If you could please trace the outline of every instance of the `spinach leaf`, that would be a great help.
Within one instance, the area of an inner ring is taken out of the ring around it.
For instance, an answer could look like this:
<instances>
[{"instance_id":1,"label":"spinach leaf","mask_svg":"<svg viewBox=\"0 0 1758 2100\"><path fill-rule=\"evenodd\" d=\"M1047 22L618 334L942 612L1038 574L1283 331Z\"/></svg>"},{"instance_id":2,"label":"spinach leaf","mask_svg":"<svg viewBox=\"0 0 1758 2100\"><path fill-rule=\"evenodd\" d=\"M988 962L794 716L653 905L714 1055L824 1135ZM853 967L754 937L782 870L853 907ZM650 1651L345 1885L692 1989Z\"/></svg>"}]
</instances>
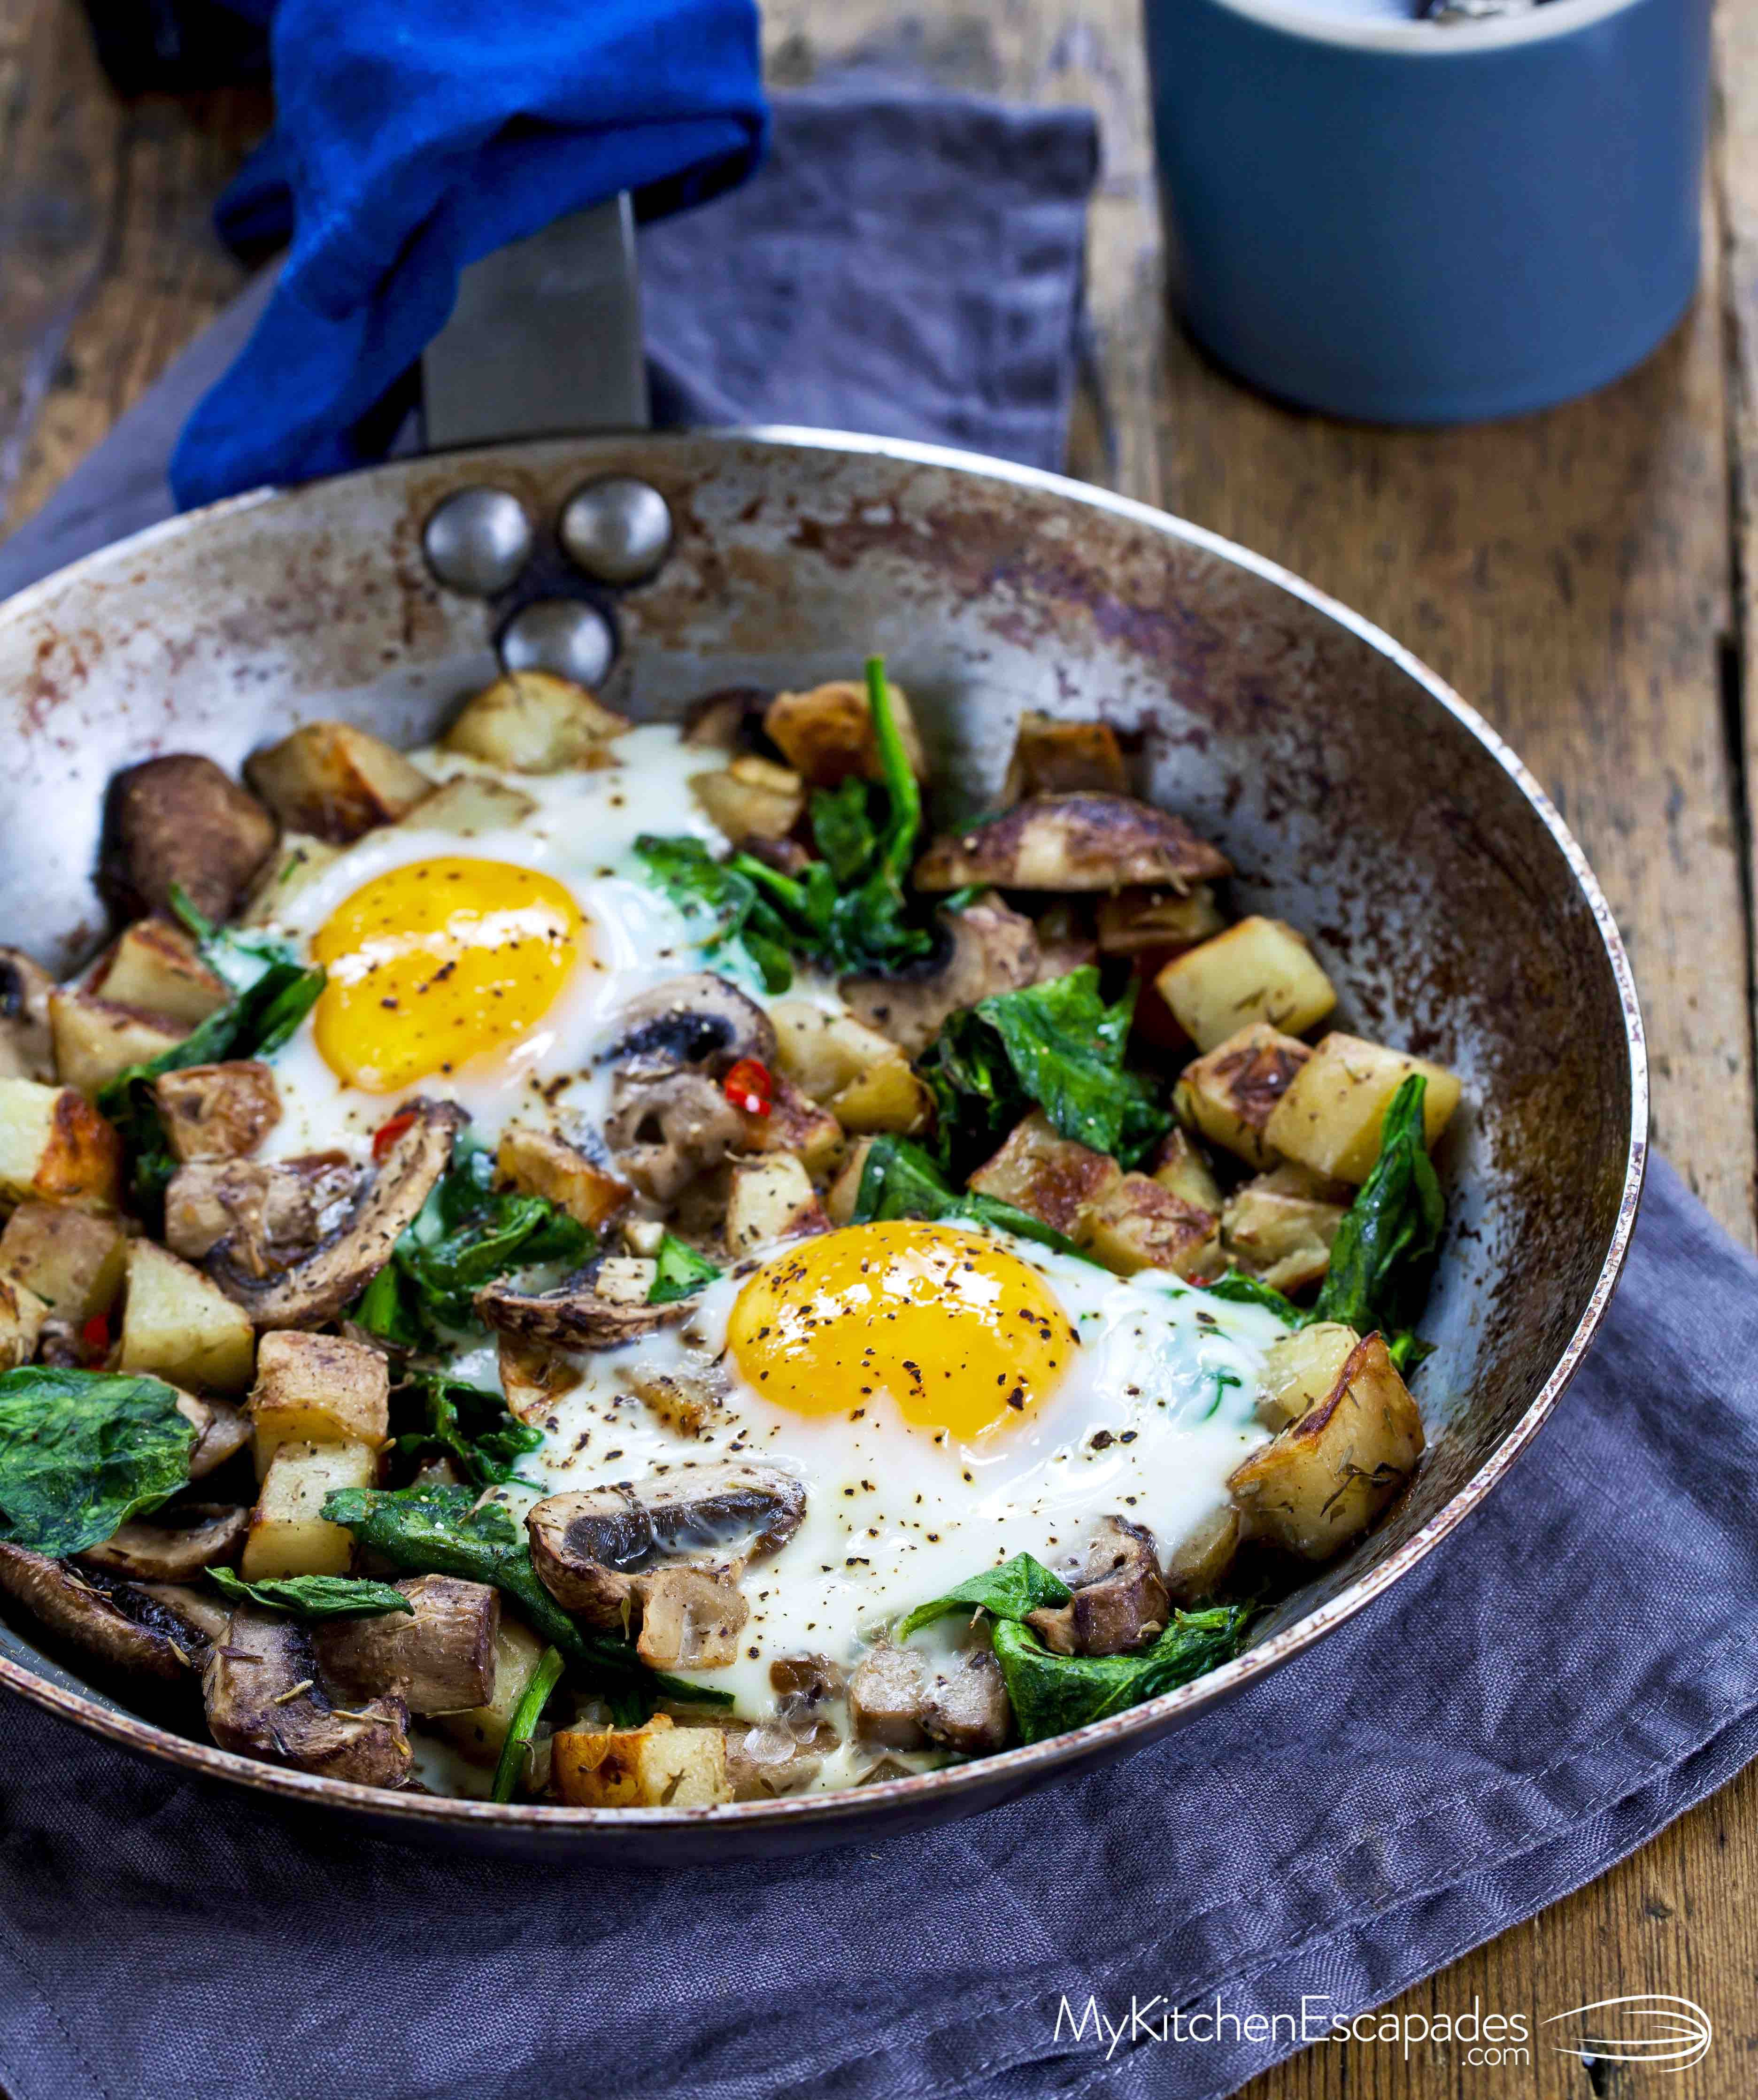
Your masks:
<instances>
[{"instance_id":1,"label":"spinach leaf","mask_svg":"<svg viewBox=\"0 0 1758 2100\"><path fill-rule=\"evenodd\" d=\"M867 1154L851 1218L854 1224L904 1217L987 1224L1086 1261L1094 1259L1057 1230L1027 1212L1001 1199L951 1187L934 1160L917 1145L892 1134L875 1136Z\"/></svg>"},{"instance_id":2,"label":"spinach leaf","mask_svg":"<svg viewBox=\"0 0 1758 2100\"><path fill-rule=\"evenodd\" d=\"M1314 1320L1342 1321L1364 1334L1374 1327L1388 1332L1404 1327L1420 1312L1430 1268L1444 1221L1444 1201L1425 1144L1425 1078L1415 1073L1401 1083L1383 1116L1377 1162L1342 1220L1332 1250L1330 1265L1313 1308Z\"/></svg>"},{"instance_id":3,"label":"spinach leaf","mask_svg":"<svg viewBox=\"0 0 1758 2100\"><path fill-rule=\"evenodd\" d=\"M1276 1314L1293 1329L1309 1325L1312 1316L1272 1286L1238 1270L1230 1270L1206 1286L1208 1295L1224 1301L1257 1305Z\"/></svg>"},{"instance_id":4,"label":"spinach leaf","mask_svg":"<svg viewBox=\"0 0 1758 2100\"><path fill-rule=\"evenodd\" d=\"M478 1487L518 1482L518 1458L542 1446L543 1432L513 1415L499 1392L469 1385L439 1374L421 1374L408 1381L423 1410L424 1426L421 1431L399 1434L394 1443L399 1454L422 1458L437 1454L450 1458L468 1480Z\"/></svg>"},{"instance_id":5,"label":"spinach leaf","mask_svg":"<svg viewBox=\"0 0 1758 2100\"><path fill-rule=\"evenodd\" d=\"M914 1609L897 1628L897 1639L905 1639L920 1628L959 1611L984 1610L999 1620L1022 1621L1033 1610L1068 1604L1073 1593L1061 1579L1029 1555L1022 1553L963 1582L942 1596Z\"/></svg>"},{"instance_id":6,"label":"spinach leaf","mask_svg":"<svg viewBox=\"0 0 1758 2100\"><path fill-rule=\"evenodd\" d=\"M69 1556L107 1541L128 1519L156 1508L186 1484L196 1429L178 1410L176 1390L157 1379L42 1366L25 1366L0 1374L0 1540L55 1557Z\"/></svg>"},{"instance_id":7,"label":"spinach leaf","mask_svg":"<svg viewBox=\"0 0 1758 2100\"><path fill-rule=\"evenodd\" d=\"M1240 1652L1255 1604L1237 1603L1192 1612L1174 1612L1171 1621L1149 1647L1135 1653L1102 1657L1064 1657L1048 1651L1029 1628L1010 1619L998 1620L992 1637L1021 1740L1029 1744L1082 1726L1168 1692L1228 1661Z\"/></svg>"},{"instance_id":8,"label":"spinach leaf","mask_svg":"<svg viewBox=\"0 0 1758 2100\"><path fill-rule=\"evenodd\" d=\"M603 1680L603 1689L620 1726L645 1718L659 1696L725 1705L731 1696L645 1669L629 1642L580 1630L552 1597L535 1572L525 1536L505 1507L497 1503L478 1504L474 1489L438 1485L401 1489L341 1489L327 1495L320 1513L325 1520L349 1528L359 1542L409 1573L438 1573L491 1585L513 1599L532 1627L570 1663Z\"/></svg>"},{"instance_id":9,"label":"spinach leaf","mask_svg":"<svg viewBox=\"0 0 1758 2100\"><path fill-rule=\"evenodd\" d=\"M1148 1081L1122 1064L1136 995L1133 983L1115 1005L1107 1007L1100 995L1098 968L1088 964L1059 978L991 996L949 1018L919 1067L936 1099L941 1155L949 1166L961 1167L988 1153L1033 1106L1040 1106L1058 1133L1134 1167L1170 1125L1170 1114L1154 1101Z\"/></svg>"},{"instance_id":10,"label":"spinach leaf","mask_svg":"<svg viewBox=\"0 0 1758 2100\"><path fill-rule=\"evenodd\" d=\"M353 1317L369 1331L409 1348L444 1348L452 1338L482 1330L473 1303L478 1288L512 1271L553 1261L577 1267L596 1250L596 1236L545 1198L495 1189L492 1157L467 1134L457 1141L449 1167L353 1310Z\"/></svg>"},{"instance_id":11,"label":"spinach leaf","mask_svg":"<svg viewBox=\"0 0 1758 2100\"><path fill-rule=\"evenodd\" d=\"M553 1646L546 1648L514 1709L495 1772L490 1798L497 1802L511 1802L525 1771L529 1749L540 1716L565 1668L564 1657Z\"/></svg>"},{"instance_id":12,"label":"spinach leaf","mask_svg":"<svg viewBox=\"0 0 1758 2100\"><path fill-rule=\"evenodd\" d=\"M667 1232L661 1242L658 1253L656 1276L646 1299L650 1304L669 1304L689 1296L720 1277L722 1272L676 1237Z\"/></svg>"},{"instance_id":13,"label":"spinach leaf","mask_svg":"<svg viewBox=\"0 0 1758 2100\"><path fill-rule=\"evenodd\" d=\"M267 1578L251 1583L240 1579L231 1568L215 1566L205 1570L209 1579L234 1603L249 1603L311 1621L375 1615L394 1611L414 1616L415 1607L408 1597L390 1583L349 1577L303 1576Z\"/></svg>"},{"instance_id":14,"label":"spinach leaf","mask_svg":"<svg viewBox=\"0 0 1758 2100\"><path fill-rule=\"evenodd\" d=\"M750 856L735 853L727 862L716 861L703 842L694 837L641 835L634 845L653 882L698 923L705 914L711 924L698 934L699 945L710 955L726 948L742 949L772 995L786 991L793 981L790 951L796 946L795 930L765 898L750 870L763 867Z\"/></svg>"}]
</instances>

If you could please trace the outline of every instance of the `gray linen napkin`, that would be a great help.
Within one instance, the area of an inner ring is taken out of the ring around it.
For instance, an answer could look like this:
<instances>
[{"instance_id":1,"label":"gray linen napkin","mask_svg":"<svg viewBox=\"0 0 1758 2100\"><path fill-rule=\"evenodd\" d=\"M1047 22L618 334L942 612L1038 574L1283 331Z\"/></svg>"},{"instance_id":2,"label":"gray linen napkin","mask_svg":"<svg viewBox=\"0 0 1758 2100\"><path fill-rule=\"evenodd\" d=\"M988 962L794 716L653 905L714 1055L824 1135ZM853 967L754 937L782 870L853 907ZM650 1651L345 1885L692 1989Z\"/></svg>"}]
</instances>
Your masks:
<instances>
[{"instance_id":1,"label":"gray linen napkin","mask_svg":"<svg viewBox=\"0 0 1758 2100\"><path fill-rule=\"evenodd\" d=\"M112 1750L14 1701L0 1707L0 2081L13 2100L246 2099L296 2087L315 2100L642 2092L662 2100L902 2100L902 2096L1080 2094L1194 2100L1227 2093L1308 2034L1376 2003L1600 1873L1758 1754L1758 1548L1747 1500L1758 1459L1758 1269L1657 1165L1626 1278L1593 1357L1550 1426L1483 1511L1392 1593L1271 1680L1125 1764L941 1831L781 1863L658 1873L453 1861L361 1838L344 1823L293 1823ZM1085 120L1033 119L944 102L910 112L896 197L909 223L886 222L882 163L858 212L810 161L793 177L824 214L818 249L800 228L801 282L861 284L861 300L822 308L810 342L787 332L782 235L763 268L765 352L741 348L735 271L713 276L720 324L654 341L688 385L763 413L791 413L787 360L822 420L886 426L1039 457L1020 441L1021 395L1060 415L1068 383ZM0 558L3 589L152 515L177 421L249 324L229 315ZM921 270L923 198L945 219L989 214L1010 191L1045 237L1018 266L1048 271L1041 308L997 272L953 284ZM1220 2000L1224 2040L1154 2040L1169 2010ZM699 216L703 271L714 264L713 215L756 198L765 178ZM884 254L898 259L910 312L888 311ZM1016 363L1026 312L1041 313L1035 351ZM945 354L919 392L917 343ZM1111 2049L1087 1998L1124 2036Z\"/></svg>"}]
</instances>

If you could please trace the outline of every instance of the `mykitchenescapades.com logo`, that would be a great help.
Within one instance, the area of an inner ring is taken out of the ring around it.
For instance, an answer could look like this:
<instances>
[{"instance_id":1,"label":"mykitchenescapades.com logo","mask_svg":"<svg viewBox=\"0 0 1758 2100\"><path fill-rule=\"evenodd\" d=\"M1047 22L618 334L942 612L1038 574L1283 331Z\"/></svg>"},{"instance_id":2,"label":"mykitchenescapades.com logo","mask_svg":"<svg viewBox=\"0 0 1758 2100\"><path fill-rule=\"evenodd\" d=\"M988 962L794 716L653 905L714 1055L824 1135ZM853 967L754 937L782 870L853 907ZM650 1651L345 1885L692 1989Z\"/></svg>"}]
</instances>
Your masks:
<instances>
[{"instance_id":1,"label":"mykitchenescapades.com logo","mask_svg":"<svg viewBox=\"0 0 1758 2100\"><path fill-rule=\"evenodd\" d=\"M1106 2008L1091 1994L1082 2001L1063 1995L1055 2006L1055 2037L1100 2049L1108 2061L1120 2049L1152 2045L1271 2045L1285 2050L1326 2043L1398 2047L1407 2062L1414 2051L1447 2049L1472 2069L1531 2065L1535 2047L1593 2062L1640 2062L1654 2070L1682 2071L1702 2059L1713 2039L1709 2016L1691 2001L1663 1995L1631 1995L1595 2001L1535 2023L1526 2014L1486 2011L1478 1998L1465 2011L1431 2014L1384 2010L1342 2015L1328 1995L1302 1996L1298 2011L1241 2013L1228 2007L1221 1996L1201 2005L1175 2005L1162 1994Z\"/></svg>"}]
</instances>

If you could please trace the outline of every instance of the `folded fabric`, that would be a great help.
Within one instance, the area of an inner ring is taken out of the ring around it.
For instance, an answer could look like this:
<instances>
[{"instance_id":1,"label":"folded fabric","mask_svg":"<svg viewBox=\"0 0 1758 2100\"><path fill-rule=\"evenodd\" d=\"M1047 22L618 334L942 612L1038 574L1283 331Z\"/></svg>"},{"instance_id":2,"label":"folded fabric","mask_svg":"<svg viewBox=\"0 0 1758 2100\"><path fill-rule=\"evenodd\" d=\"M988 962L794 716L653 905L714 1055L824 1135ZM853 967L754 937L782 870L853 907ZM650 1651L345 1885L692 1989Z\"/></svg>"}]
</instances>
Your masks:
<instances>
[{"instance_id":1,"label":"folded fabric","mask_svg":"<svg viewBox=\"0 0 1758 2100\"><path fill-rule=\"evenodd\" d=\"M259 237L292 218L293 244L275 293L241 357L196 411L172 461L171 481L183 506L271 482L297 480L358 463L383 448L374 412L449 315L463 267L566 214L629 189L651 214L699 201L748 174L761 149L765 126L753 0L598 0L585 9L508 0L485 10L461 0L401 0L395 7L360 7L341 0L280 0L271 29L277 130L235 185L227 214L232 229Z\"/></svg>"}]
</instances>

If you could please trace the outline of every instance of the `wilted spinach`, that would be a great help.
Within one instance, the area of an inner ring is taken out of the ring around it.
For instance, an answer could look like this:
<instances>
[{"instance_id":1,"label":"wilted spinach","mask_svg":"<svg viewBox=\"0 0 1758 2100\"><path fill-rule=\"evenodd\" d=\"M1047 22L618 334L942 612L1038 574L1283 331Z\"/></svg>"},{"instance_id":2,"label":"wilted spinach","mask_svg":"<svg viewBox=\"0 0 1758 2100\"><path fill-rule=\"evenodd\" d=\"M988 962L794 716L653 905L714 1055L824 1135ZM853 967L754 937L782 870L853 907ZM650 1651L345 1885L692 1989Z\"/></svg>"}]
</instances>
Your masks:
<instances>
[{"instance_id":1,"label":"wilted spinach","mask_svg":"<svg viewBox=\"0 0 1758 2100\"><path fill-rule=\"evenodd\" d=\"M650 1304L669 1304L689 1296L720 1277L721 1271L676 1236L667 1232L661 1241L657 1258L656 1273L646 1301Z\"/></svg>"},{"instance_id":2,"label":"wilted spinach","mask_svg":"<svg viewBox=\"0 0 1758 2100\"><path fill-rule=\"evenodd\" d=\"M187 1483L189 1456L197 1437L194 1424L178 1410L176 1390L157 1379L41 1366L24 1366L0 1374L0 1540L57 1558L76 1554L108 1540L127 1520L158 1507Z\"/></svg>"},{"instance_id":3,"label":"wilted spinach","mask_svg":"<svg viewBox=\"0 0 1758 2100\"><path fill-rule=\"evenodd\" d=\"M1030 1743L1067 1732L1151 1699L1211 1671L1240 1653L1255 1604L1234 1603L1189 1613L1174 1610L1170 1622L1149 1646L1135 1653L1100 1657L1066 1657L1051 1652L1029 1627L1009 1619L999 1619L993 1629L993 1643L1022 1742Z\"/></svg>"},{"instance_id":4,"label":"wilted spinach","mask_svg":"<svg viewBox=\"0 0 1758 2100\"><path fill-rule=\"evenodd\" d=\"M394 1611L413 1616L415 1608L410 1599L390 1583L350 1577L302 1576L265 1578L253 1582L244 1581L228 1568L210 1567L205 1572L209 1578L232 1603L249 1603L311 1621L379 1614Z\"/></svg>"},{"instance_id":5,"label":"wilted spinach","mask_svg":"<svg viewBox=\"0 0 1758 2100\"><path fill-rule=\"evenodd\" d=\"M905 1640L920 1628L954 1613L982 1609L995 1618L1022 1621L1033 1610L1060 1607L1068 1603L1073 1594L1065 1582L1029 1555L1022 1553L963 1582L942 1596L916 1608L900 1623L897 1636Z\"/></svg>"},{"instance_id":6,"label":"wilted spinach","mask_svg":"<svg viewBox=\"0 0 1758 2100\"><path fill-rule=\"evenodd\" d=\"M1035 1216L1002 1200L950 1185L937 1164L924 1150L909 1140L888 1133L874 1138L867 1153L851 1217L852 1224L906 1218L988 1224L1088 1261L1094 1259L1064 1235Z\"/></svg>"},{"instance_id":7,"label":"wilted spinach","mask_svg":"<svg viewBox=\"0 0 1758 2100\"><path fill-rule=\"evenodd\" d=\"M421 1409L422 1427L399 1434L394 1440L398 1454L421 1459L439 1455L450 1458L468 1480L479 1488L519 1481L518 1459L542 1445L543 1432L512 1414L500 1393L469 1385L438 1374L421 1374L412 1379L399 1396L400 1405L412 1400Z\"/></svg>"}]
</instances>

